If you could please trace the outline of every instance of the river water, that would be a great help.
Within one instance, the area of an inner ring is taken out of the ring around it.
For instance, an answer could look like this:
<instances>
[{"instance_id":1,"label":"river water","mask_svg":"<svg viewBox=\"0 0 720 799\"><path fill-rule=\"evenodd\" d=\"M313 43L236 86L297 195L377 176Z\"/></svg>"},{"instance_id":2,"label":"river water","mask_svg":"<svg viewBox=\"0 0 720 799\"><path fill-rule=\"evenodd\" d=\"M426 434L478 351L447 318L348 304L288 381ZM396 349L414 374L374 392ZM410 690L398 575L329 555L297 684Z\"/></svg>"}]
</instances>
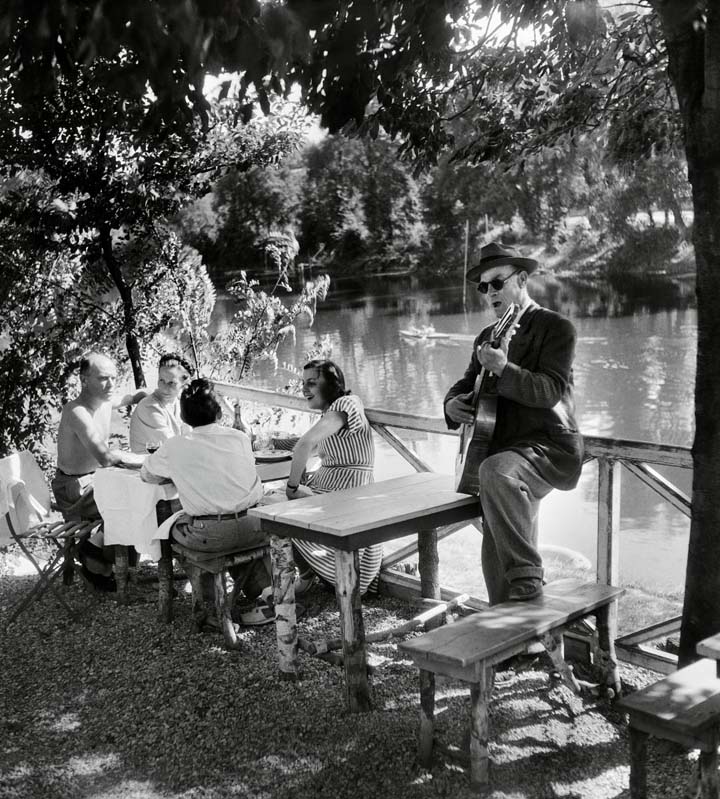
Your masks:
<instances>
[{"instance_id":1,"label":"river water","mask_svg":"<svg viewBox=\"0 0 720 799\"><path fill-rule=\"evenodd\" d=\"M651 283L629 279L624 285L603 286L549 276L532 276L529 293L540 303L573 319L578 336L574 369L579 427L585 434L690 446L693 434L696 315L693 283ZM317 339L328 337L333 357L343 368L348 386L370 407L434 416L442 415L442 400L448 387L462 375L470 356L471 341L422 340L405 337L399 331L431 324L437 332L472 336L495 318L471 285L463 308L461 283L421 284L415 277L336 281L318 311L312 326L299 324L295 341L285 341L278 352L279 367L261 363L251 383L273 389L284 385L292 373L282 365L300 366ZM622 582L660 594L681 595L690 521L624 470L622 480L620 561ZM596 564L597 468L592 462L586 466L578 488L570 492L552 492L541 504L540 533L542 544L570 547ZM450 437L398 431L436 471L453 472L456 441ZM410 471L409 465L382 443L376 469L377 480ZM447 545L455 552L451 560L465 556L479 559L479 537L469 531ZM666 469L662 472L688 494L691 477L688 470ZM474 578L440 573L444 584L472 590ZM221 301L217 307L220 318L231 313L230 305Z\"/></svg>"}]
</instances>

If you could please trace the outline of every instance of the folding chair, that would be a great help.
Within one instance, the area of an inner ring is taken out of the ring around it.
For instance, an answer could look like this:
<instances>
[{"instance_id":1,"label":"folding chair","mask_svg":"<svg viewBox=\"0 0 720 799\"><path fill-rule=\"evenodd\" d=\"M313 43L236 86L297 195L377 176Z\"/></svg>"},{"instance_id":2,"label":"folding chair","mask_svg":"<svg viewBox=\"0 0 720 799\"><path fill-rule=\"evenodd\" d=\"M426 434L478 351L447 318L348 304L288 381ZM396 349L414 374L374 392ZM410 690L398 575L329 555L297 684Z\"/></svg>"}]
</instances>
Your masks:
<instances>
[{"instance_id":1,"label":"folding chair","mask_svg":"<svg viewBox=\"0 0 720 799\"><path fill-rule=\"evenodd\" d=\"M74 559L79 545L101 524L100 520L66 522L53 513L49 490L43 474L32 453L25 450L0 460L0 547L16 544L38 573L38 579L28 593L17 601L10 609L10 614L4 626L6 630L25 608L50 588L72 617L76 612L53 584L59 575L64 574L66 583L71 582ZM42 566L26 543L33 538L50 541L58 548Z\"/></svg>"}]
</instances>

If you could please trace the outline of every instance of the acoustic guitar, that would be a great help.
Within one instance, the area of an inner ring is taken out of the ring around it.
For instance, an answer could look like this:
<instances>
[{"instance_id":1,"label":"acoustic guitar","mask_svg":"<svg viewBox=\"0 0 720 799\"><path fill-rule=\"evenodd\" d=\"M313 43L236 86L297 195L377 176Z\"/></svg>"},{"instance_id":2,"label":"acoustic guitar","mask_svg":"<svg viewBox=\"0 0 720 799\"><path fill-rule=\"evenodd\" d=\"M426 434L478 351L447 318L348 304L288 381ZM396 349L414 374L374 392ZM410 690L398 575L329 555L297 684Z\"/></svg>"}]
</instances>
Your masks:
<instances>
[{"instance_id":1,"label":"acoustic guitar","mask_svg":"<svg viewBox=\"0 0 720 799\"><path fill-rule=\"evenodd\" d=\"M476 378L471 403L474 410L474 421L462 425L460 429L460 444L456 462L456 492L479 495L479 468L482 461L487 457L490 441L494 432L497 404L497 394L484 393L486 380L489 375L484 366ZM503 315L494 326L489 339L490 345L496 349L501 345L503 338L512 328L519 316L521 310L519 305L511 303Z\"/></svg>"}]
</instances>

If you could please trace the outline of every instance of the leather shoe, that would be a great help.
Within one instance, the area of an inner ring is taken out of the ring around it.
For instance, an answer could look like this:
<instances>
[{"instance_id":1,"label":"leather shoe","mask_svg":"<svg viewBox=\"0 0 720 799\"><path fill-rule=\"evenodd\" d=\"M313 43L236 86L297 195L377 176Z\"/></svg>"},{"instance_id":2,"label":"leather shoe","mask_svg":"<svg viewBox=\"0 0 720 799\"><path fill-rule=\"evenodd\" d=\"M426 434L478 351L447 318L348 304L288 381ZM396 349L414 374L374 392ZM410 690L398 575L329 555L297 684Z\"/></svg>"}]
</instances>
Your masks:
<instances>
[{"instance_id":1,"label":"leather shoe","mask_svg":"<svg viewBox=\"0 0 720 799\"><path fill-rule=\"evenodd\" d=\"M527 601L532 600L538 597L542 594L543 588L542 581L538 579L527 578L516 580L512 582L508 596L509 601Z\"/></svg>"},{"instance_id":2,"label":"leather shoe","mask_svg":"<svg viewBox=\"0 0 720 799\"><path fill-rule=\"evenodd\" d=\"M116 592L117 588L114 576L107 576L93 572L83 563L81 566L81 571L83 575L93 586L97 590L107 592Z\"/></svg>"}]
</instances>

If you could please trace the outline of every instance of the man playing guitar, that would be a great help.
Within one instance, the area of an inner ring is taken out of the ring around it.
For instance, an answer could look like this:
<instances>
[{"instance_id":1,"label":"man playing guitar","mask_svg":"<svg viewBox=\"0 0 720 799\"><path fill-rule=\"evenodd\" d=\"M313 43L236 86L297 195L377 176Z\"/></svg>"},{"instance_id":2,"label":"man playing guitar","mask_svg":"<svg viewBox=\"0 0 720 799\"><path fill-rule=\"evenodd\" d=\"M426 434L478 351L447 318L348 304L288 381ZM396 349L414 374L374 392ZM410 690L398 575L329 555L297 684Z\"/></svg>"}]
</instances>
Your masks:
<instances>
[{"instance_id":1,"label":"man playing guitar","mask_svg":"<svg viewBox=\"0 0 720 799\"><path fill-rule=\"evenodd\" d=\"M489 343L494 325L487 326L475 340L470 363L463 377L450 388L444 400L445 419L450 430L474 421L475 413L471 404L475 379L484 370L492 375L484 382L484 391L497 395L496 419L486 457L480 462L478 479L483 518L482 565L490 603L533 599L542 593L543 567L537 544L537 517L540 500L554 488L569 490L578 483L583 459L583 443L575 421L572 366L576 335L572 322L532 301L527 290L528 276L539 266L535 260L523 257L513 248L493 243L482 248L479 263L468 271L467 279L478 284L478 290L486 295L498 319L513 302L521 308L513 332L494 346Z\"/></svg>"}]
</instances>

